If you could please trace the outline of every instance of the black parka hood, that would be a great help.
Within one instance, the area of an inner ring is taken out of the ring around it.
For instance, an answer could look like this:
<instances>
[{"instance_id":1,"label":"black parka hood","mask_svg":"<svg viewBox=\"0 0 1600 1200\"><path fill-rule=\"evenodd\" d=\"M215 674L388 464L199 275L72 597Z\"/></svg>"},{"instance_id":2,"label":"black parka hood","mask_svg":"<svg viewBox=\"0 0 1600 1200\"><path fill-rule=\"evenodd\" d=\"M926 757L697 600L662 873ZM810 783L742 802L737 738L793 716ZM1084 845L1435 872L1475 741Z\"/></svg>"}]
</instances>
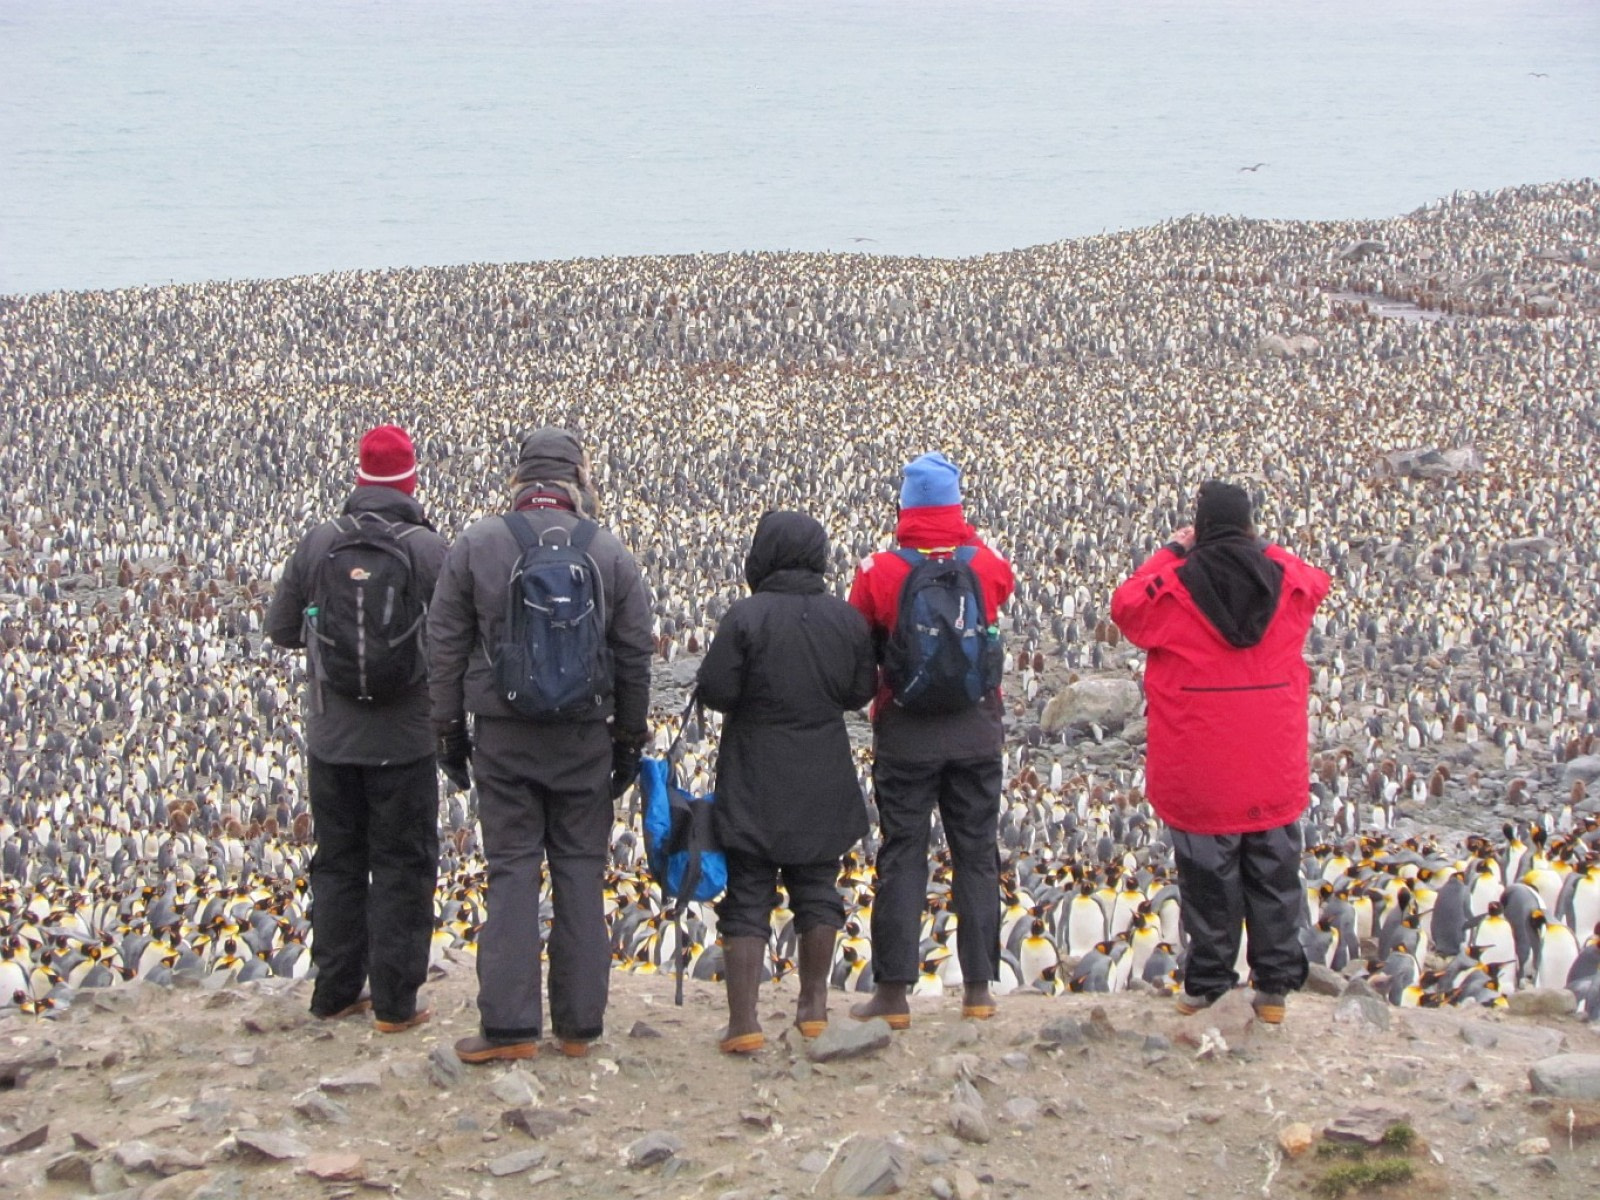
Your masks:
<instances>
[{"instance_id":1,"label":"black parka hood","mask_svg":"<svg viewBox=\"0 0 1600 1200\"><path fill-rule=\"evenodd\" d=\"M789 511L769 511L759 520L745 564L745 577L752 591L777 590L792 592L822 592L825 588L824 575L827 567L828 543L826 532L818 521L804 513Z\"/></svg>"}]
</instances>

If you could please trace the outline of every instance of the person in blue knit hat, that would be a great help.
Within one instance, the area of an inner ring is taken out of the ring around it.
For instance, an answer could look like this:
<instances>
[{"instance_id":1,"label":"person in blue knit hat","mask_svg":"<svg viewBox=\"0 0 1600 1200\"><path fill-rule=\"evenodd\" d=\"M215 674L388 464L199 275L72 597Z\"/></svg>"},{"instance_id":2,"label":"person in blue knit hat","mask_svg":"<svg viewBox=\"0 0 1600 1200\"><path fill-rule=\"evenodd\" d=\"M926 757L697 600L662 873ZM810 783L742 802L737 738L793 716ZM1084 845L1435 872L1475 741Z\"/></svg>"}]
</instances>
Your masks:
<instances>
[{"instance_id":1,"label":"person in blue knit hat","mask_svg":"<svg viewBox=\"0 0 1600 1200\"><path fill-rule=\"evenodd\" d=\"M874 994L851 1012L858 1019L884 1018L894 1029L908 1028L911 1018L908 996L919 976L921 924L926 902L931 815L938 807L954 867L952 902L959 922L955 948L964 984L963 1015L981 1020L995 1015L991 984L999 978L1001 913L997 829L1002 773L1002 709L998 685L998 640L992 643L993 680L984 682L976 699L958 697L932 711L919 700L905 654L906 637L896 638L907 581L927 563L955 564L955 592L970 586L983 610L980 636L987 636L1015 585L1011 565L981 541L963 514L960 469L940 452L921 454L903 469L895 549L876 553L859 564L848 599L868 620L880 658L879 686L872 710L874 730L873 785L881 835L872 923Z\"/></svg>"}]
</instances>

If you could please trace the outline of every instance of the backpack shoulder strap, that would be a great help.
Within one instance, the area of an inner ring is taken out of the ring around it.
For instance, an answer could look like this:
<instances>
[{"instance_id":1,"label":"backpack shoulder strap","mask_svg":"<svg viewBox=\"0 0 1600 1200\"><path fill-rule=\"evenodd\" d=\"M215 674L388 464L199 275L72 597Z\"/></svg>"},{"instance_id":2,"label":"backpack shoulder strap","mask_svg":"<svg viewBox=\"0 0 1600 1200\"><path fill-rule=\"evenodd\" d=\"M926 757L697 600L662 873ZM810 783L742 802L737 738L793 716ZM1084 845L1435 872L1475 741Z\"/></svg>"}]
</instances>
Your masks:
<instances>
[{"instance_id":1,"label":"backpack shoulder strap","mask_svg":"<svg viewBox=\"0 0 1600 1200\"><path fill-rule=\"evenodd\" d=\"M583 519L569 533L569 544L575 551L587 555L589 547L598 531L599 527L593 520Z\"/></svg>"},{"instance_id":2,"label":"backpack shoulder strap","mask_svg":"<svg viewBox=\"0 0 1600 1200\"><path fill-rule=\"evenodd\" d=\"M957 548L954 555L955 559L962 564L969 565L974 561L978 551L978 547L973 545L962 545Z\"/></svg>"},{"instance_id":3,"label":"backpack shoulder strap","mask_svg":"<svg viewBox=\"0 0 1600 1200\"><path fill-rule=\"evenodd\" d=\"M502 520L515 538L522 554L525 554L539 545L539 540L526 520L516 512L502 514Z\"/></svg>"},{"instance_id":4,"label":"backpack shoulder strap","mask_svg":"<svg viewBox=\"0 0 1600 1200\"><path fill-rule=\"evenodd\" d=\"M906 547L898 547L892 552L907 563L914 569L927 559L925 555L918 550Z\"/></svg>"}]
</instances>

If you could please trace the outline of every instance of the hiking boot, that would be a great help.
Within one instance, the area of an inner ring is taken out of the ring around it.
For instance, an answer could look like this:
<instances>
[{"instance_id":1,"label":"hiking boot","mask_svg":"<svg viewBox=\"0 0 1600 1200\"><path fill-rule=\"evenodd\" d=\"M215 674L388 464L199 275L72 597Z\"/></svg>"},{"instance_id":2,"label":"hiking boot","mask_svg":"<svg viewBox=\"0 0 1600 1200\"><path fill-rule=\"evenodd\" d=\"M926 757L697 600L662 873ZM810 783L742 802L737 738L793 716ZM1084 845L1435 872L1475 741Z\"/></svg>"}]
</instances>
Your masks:
<instances>
[{"instance_id":1,"label":"hiking boot","mask_svg":"<svg viewBox=\"0 0 1600 1200\"><path fill-rule=\"evenodd\" d=\"M723 943L725 980L729 1012L729 1023L719 1043L719 1049L725 1054L748 1054L764 1048L765 1039L760 1027L757 1011L761 974L767 952L766 939L746 936L725 938Z\"/></svg>"},{"instance_id":2,"label":"hiking boot","mask_svg":"<svg viewBox=\"0 0 1600 1200\"><path fill-rule=\"evenodd\" d=\"M431 1017L431 1010L423 1008L418 1010L408 1019L397 1021L387 1021L380 1018L375 1020L374 1024L378 1032L391 1034L405 1032L427 1023Z\"/></svg>"},{"instance_id":3,"label":"hiking boot","mask_svg":"<svg viewBox=\"0 0 1600 1200\"><path fill-rule=\"evenodd\" d=\"M584 1058L588 1056L593 1040L585 1039L557 1039L557 1048L562 1055L569 1058Z\"/></svg>"},{"instance_id":4,"label":"hiking boot","mask_svg":"<svg viewBox=\"0 0 1600 1200\"><path fill-rule=\"evenodd\" d=\"M532 1059L538 1055L538 1044L533 1041L506 1041L492 1040L479 1035L474 1035L455 1041L454 1052L460 1061L471 1064L476 1064L506 1060Z\"/></svg>"},{"instance_id":5,"label":"hiking boot","mask_svg":"<svg viewBox=\"0 0 1600 1200\"><path fill-rule=\"evenodd\" d=\"M1197 996L1184 992L1179 992L1174 1007L1178 1015L1187 1017L1203 1011L1211 1006L1215 1002L1216 996L1207 997Z\"/></svg>"},{"instance_id":6,"label":"hiking boot","mask_svg":"<svg viewBox=\"0 0 1600 1200\"><path fill-rule=\"evenodd\" d=\"M800 989L795 1024L802 1037L809 1039L820 1036L827 1026L827 996L831 964L838 931L828 926L819 926L806 931L798 939L798 961Z\"/></svg>"},{"instance_id":7,"label":"hiking boot","mask_svg":"<svg viewBox=\"0 0 1600 1200\"><path fill-rule=\"evenodd\" d=\"M1284 1021L1286 1014L1286 994L1268 992L1257 990L1252 1001L1252 1007L1257 1018L1266 1024L1277 1025Z\"/></svg>"},{"instance_id":8,"label":"hiking boot","mask_svg":"<svg viewBox=\"0 0 1600 1200\"><path fill-rule=\"evenodd\" d=\"M851 1008L849 1016L858 1021L867 1021L877 1018L884 1019L892 1030L904 1030L910 1028L911 1016L908 1000L908 985L901 983L878 983L870 999Z\"/></svg>"}]
</instances>

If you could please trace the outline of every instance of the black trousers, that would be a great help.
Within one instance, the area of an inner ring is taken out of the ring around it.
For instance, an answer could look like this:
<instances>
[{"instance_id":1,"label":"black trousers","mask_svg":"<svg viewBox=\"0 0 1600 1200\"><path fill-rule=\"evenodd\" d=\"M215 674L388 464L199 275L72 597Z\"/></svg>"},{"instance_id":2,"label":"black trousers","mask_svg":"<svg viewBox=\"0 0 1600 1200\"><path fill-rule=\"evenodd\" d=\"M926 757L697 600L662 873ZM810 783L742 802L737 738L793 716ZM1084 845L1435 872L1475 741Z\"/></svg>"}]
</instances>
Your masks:
<instances>
[{"instance_id":1,"label":"black trousers","mask_svg":"<svg viewBox=\"0 0 1600 1200\"><path fill-rule=\"evenodd\" d=\"M1184 988L1190 996L1215 998L1239 983L1236 969L1242 928L1248 932L1246 956L1257 990L1279 994L1297 990L1305 983L1309 965L1298 935L1304 898L1300 875L1302 839L1298 824L1243 834L1203 835L1171 830L1178 873L1182 921L1189 938Z\"/></svg>"},{"instance_id":2,"label":"black trousers","mask_svg":"<svg viewBox=\"0 0 1600 1200\"><path fill-rule=\"evenodd\" d=\"M882 840L877 857L878 883L872 917L873 969L875 982L914 984L919 979L922 917L926 909L931 815L937 806L954 868L952 899L958 920L957 953L965 981L975 983L998 980L1000 908L997 830L1002 769L999 757L924 763L877 759L872 772Z\"/></svg>"},{"instance_id":3,"label":"black trousers","mask_svg":"<svg viewBox=\"0 0 1600 1200\"><path fill-rule=\"evenodd\" d=\"M777 864L758 856L727 852L728 888L716 906L719 932L725 937L756 937L767 941L772 933L770 918L778 899L777 886L780 879L788 894L796 932L803 934L816 927L843 928L845 914L843 903L836 886L840 863L836 860L805 864Z\"/></svg>"},{"instance_id":4,"label":"black trousers","mask_svg":"<svg viewBox=\"0 0 1600 1200\"><path fill-rule=\"evenodd\" d=\"M309 761L309 792L317 845L310 864L312 961L318 969L310 1008L318 1015L330 1015L357 1001L369 981L374 1012L379 1019L403 1022L415 1014L417 992L426 978L434 916L433 906L439 851L437 826L438 790L435 760L431 755L411 763L382 766L327 763L313 756Z\"/></svg>"},{"instance_id":5,"label":"black trousers","mask_svg":"<svg viewBox=\"0 0 1600 1200\"><path fill-rule=\"evenodd\" d=\"M547 861L552 893L548 984L553 1034L564 1040L590 1040L601 1036L608 999L610 946L604 911L603 883L613 816L610 797L611 739L604 722L541 725L518 720L479 718L473 762L488 871L487 915L478 940L477 971L481 1028L485 1037L508 1042L539 1039L543 1025L541 947L541 865Z\"/></svg>"}]
</instances>

